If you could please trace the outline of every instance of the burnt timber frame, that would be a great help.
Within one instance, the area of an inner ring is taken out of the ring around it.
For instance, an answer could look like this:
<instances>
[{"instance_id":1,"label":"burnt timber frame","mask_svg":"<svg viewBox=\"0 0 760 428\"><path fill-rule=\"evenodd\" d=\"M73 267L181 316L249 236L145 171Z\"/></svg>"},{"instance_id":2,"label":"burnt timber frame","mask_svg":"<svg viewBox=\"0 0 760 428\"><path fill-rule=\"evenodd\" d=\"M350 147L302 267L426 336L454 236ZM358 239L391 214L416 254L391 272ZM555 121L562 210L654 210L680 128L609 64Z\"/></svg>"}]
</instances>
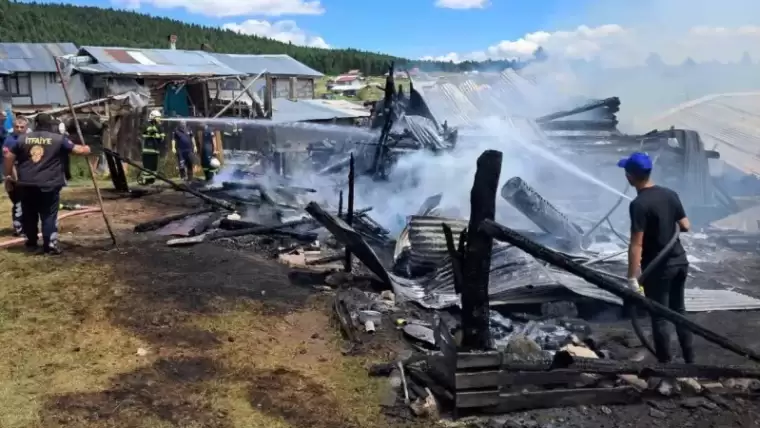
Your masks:
<instances>
[{"instance_id":1,"label":"burnt timber frame","mask_svg":"<svg viewBox=\"0 0 760 428\"><path fill-rule=\"evenodd\" d=\"M441 351L440 355L429 362L431 376L446 390L446 397L452 401L455 416L464 411L476 410L482 413L501 413L544 408L589 405L632 404L642 401L642 396L634 387L628 386L608 388L580 388L566 386L588 383L589 374L571 369L519 370L500 363L506 360L506 356L498 351L474 352L458 352L447 326L443 321L439 321L435 331L436 341ZM522 391L528 387L558 387L554 389L530 391ZM522 363L527 368L533 364Z\"/></svg>"}]
</instances>

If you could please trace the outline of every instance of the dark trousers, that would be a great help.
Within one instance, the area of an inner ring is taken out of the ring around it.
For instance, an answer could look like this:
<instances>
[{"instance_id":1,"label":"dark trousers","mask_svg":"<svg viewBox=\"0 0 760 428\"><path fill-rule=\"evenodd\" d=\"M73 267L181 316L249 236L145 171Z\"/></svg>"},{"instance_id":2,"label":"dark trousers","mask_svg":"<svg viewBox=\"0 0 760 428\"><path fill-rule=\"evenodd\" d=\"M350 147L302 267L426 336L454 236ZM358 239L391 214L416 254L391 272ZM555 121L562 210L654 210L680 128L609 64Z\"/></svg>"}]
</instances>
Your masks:
<instances>
[{"instance_id":1,"label":"dark trousers","mask_svg":"<svg viewBox=\"0 0 760 428\"><path fill-rule=\"evenodd\" d=\"M207 149L205 146L201 152L201 166L203 170L205 179L207 181L211 181L216 173L216 169L211 167L211 160L213 155L213 151L210 146Z\"/></svg>"},{"instance_id":2,"label":"dark trousers","mask_svg":"<svg viewBox=\"0 0 760 428\"><path fill-rule=\"evenodd\" d=\"M23 232L27 238L27 246L33 246L37 245L38 229L38 222L41 222L44 248L57 248L58 244L58 214L60 199L60 189L55 189L48 191L44 191L37 187L25 187L20 189L21 195Z\"/></svg>"},{"instance_id":3,"label":"dark trousers","mask_svg":"<svg viewBox=\"0 0 760 428\"><path fill-rule=\"evenodd\" d=\"M159 153L147 152L142 152L142 158L143 168L154 172L158 171L159 161ZM146 174L142 173L144 177L144 184L151 184L155 182L155 178Z\"/></svg>"},{"instance_id":4,"label":"dark trousers","mask_svg":"<svg viewBox=\"0 0 760 428\"><path fill-rule=\"evenodd\" d=\"M12 208L11 212L12 216L12 225L14 232L14 234L19 235L23 234L23 224L22 220L23 208L22 208L20 192L18 189L14 189L14 190L8 193L8 195L12 203Z\"/></svg>"},{"instance_id":5,"label":"dark trousers","mask_svg":"<svg viewBox=\"0 0 760 428\"><path fill-rule=\"evenodd\" d=\"M659 268L647 277L643 285L646 297L681 314L685 314L685 285L688 269L688 265ZM668 323L665 319L652 314L652 329L654 345L658 361L662 363L671 362L670 341L671 336L668 327ZM694 363L693 338L692 332L685 328L676 326L676 330L685 363Z\"/></svg>"},{"instance_id":6,"label":"dark trousers","mask_svg":"<svg viewBox=\"0 0 760 428\"><path fill-rule=\"evenodd\" d=\"M194 161L192 152L177 152L178 167L180 176L183 180L193 180L193 175Z\"/></svg>"}]
</instances>

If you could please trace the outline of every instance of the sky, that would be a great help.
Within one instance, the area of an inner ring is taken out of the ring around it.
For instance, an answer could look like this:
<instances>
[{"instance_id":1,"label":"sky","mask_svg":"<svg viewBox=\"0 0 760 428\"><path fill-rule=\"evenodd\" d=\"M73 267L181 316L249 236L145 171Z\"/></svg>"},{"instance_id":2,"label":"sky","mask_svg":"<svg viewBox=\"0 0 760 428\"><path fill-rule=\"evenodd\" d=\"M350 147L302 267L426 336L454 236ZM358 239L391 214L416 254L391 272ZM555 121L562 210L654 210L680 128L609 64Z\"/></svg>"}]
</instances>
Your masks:
<instances>
[{"instance_id":1,"label":"sky","mask_svg":"<svg viewBox=\"0 0 760 428\"><path fill-rule=\"evenodd\" d=\"M223 27L243 33L260 35L296 44L328 48L355 48L415 59L423 58L449 61L529 58L539 45L553 58L598 60L613 67L642 63L654 52L665 62L677 64L688 58L701 61L737 62L745 51L760 61L760 0L385 0L378 2L347 0L112 0L109 6L206 25ZM106 0L71 0L73 4L103 6Z\"/></svg>"}]
</instances>

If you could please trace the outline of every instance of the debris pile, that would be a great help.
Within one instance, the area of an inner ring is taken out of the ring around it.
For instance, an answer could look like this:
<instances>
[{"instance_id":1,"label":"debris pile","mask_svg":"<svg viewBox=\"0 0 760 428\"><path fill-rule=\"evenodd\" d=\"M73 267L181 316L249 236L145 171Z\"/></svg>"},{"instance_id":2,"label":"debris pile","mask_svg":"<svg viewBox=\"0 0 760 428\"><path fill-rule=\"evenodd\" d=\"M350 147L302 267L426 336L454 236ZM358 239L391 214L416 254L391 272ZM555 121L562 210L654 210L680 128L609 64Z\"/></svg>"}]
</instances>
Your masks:
<instances>
[{"instance_id":1,"label":"debris pile","mask_svg":"<svg viewBox=\"0 0 760 428\"><path fill-rule=\"evenodd\" d=\"M356 176L366 175L376 180L389 180L396 161L407 153L452 151L476 140L471 128L488 108L525 137L521 149L545 151L594 170L613 165L622 152L649 151L659 166L655 180L680 191L694 224L704 225L708 240L696 234L682 238L692 257L692 278L686 294L686 312L760 309L760 300L739 292L733 276L720 272L718 255L756 252L758 238L705 227L717 218L740 211L734 199L710 177L706 160L720 157L705 149L697 133L686 130L654 131L643 136L624 136L616 130L619 100L615 97L549 113L529 108L532 118L514 118L515 110L483 85L475 87L470 81L412 85L408 96L395 89L391 67L384 100L376 106L370 127L378 131L376 141L347 150L345 145L311 144L309 162L316 176L341 177L332 193L296 185L281 171L276 176L257 169L258 160L240 164L228 179L204 188L177 184L160 177L174 188L200 197L208 207L138 226L137 232L152 231L171 238L169 246L214 241L268 253L298 268L332 272L325 281L335 295L333 313L350 345L348 352L358 352L361 344L382 337L399 339L414 352L372 368L371 374L389 376L399 392L398 398L417 415L435 417L444 412L506 412L556 406L629 404L679 393L686 397L709 392L710 396L746 392L735 379L760 379L760 370L750 367L651 363L617 351L595 337L599 319L624 320L623 303L663 317L732 352L760 360L755 353L625 288L625 251L629 240L611 218L626 197L626 188L613 205L587 213L582 208L589 190L557 185L557 192L538 192L533 179L501 176L502 152L487 150L478 160L467 219L441 210L442 193L428 196L397 237L371 217L372 208L354 208ZM515 230L495 221L505 205L536 227ZM498 77L520 89L522 98L536 91L509 72ZM679 378L676 390L665 389L658 378ZM347 197L344 204L344 170L348 170ZM638 347L647 340L638 336Z\"/></svg>"}]
</instances>

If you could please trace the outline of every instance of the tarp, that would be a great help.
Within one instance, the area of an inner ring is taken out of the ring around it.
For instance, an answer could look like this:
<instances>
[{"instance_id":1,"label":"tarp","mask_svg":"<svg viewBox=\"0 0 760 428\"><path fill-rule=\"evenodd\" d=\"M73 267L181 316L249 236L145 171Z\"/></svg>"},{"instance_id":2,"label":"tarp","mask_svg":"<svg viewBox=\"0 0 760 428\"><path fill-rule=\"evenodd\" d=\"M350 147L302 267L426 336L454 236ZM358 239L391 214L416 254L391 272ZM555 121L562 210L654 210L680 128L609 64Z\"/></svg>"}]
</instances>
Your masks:
<instances>
[{"instance_id":1,"label":"tarp","mask_svg":"<svg viewBox=\"0 0 760 428\"><path fill-rule=\"evenodd\" d=\"M164 106L163 110L168 117L190 117L190 112L188 102L188 93L186 88L183 84L179 89L174 85L167 85L165 92Z\"/></svg>"},{"instance_id":2,"label":"tarp","mask_svg":"<svg viewBox=\"0 0 760 428\"><path fill-rule=\"evenodd\" d=\"M13 114L10 108L7 108L5 111L6 117L5 122L4 120L3 126L6 130L10 130L13 128L13 124L14 120Z\"/></svg>"}]
</instances>

